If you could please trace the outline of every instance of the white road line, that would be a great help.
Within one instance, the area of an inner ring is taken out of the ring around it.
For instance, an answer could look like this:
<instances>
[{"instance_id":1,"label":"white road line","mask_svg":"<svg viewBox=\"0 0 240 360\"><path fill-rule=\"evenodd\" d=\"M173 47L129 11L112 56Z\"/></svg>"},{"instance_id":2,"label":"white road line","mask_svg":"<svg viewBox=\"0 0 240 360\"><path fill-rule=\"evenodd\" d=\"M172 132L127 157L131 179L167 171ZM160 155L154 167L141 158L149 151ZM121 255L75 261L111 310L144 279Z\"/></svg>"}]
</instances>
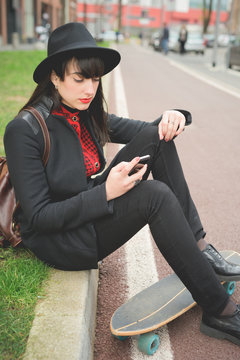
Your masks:
<instances>
[{"instance_id":1,"label":"white road line","mask_svg":"<svg viewBox=\"0 0 240 360\"><path fill-rule=\"evenodd\" d=\"M129 298L145 288L158 281L158 277L151 239L148 226L146 226L131 239L125 246L126 258L127 274L128 296ZM129 117L127 104L123 82L119 65L114 71L114 79L116 99L116 109L117 115L122 116ZM156 353L150 359L156 359L173 360L173 356L167 325L159 331L161 338L160 346ZM149 359L149 356L142 354L138 349L136 339L133 338L131 349L131 360L145 360Z\"/></svg>"},{"instance_id":2,"label":"white road line","mask_svg":"<svg viewBox=\"0 0 240 360\"><path fill-rule=\"evenodd\" d=\"M222 85L218 82L213 80L208 79L206 76L202 75L197 72L193 70L192 70L184 65L183 65L172 60L170 60L169 63L173 66L174 66L196 78L220 90L225 92L238 98L240 98L240 92L239 92L226 87L228 86L223 84Z\"/></svg>"}]
</instances>

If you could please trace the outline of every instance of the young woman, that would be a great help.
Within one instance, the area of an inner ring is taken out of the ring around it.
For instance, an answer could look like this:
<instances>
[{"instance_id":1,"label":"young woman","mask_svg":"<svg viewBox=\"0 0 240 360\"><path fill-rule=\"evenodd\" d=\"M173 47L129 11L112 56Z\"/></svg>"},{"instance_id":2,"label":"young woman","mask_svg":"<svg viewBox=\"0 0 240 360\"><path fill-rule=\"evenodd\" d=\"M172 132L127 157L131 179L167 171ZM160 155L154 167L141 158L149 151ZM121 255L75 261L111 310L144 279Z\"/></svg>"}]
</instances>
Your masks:
<instances>
[{"instance_id":1,"label":"young woman","mask_svg":"<svg viewBox=\"0 0 240 360\"><path fill-rule=\"evenodd\" d=\"M240 279L240 267L225 261L215 249L204 240L205 233L185 180L173 140L191 121L190 113L182 110L168 111L151 123L123 118L107 114L104 110L101 77L113 69L120 62L120 54L115 50L98 47L84 25L79 23L69 23L58 28L51 34L48 46L48 56L36 68L33 77L38 85L28 102L6 129L4 141L11 180L21 207L17 214L21 227L21 234L24 245L45 262L60 269L77 270L97 268L98 262L124 244L139 230L147 224L160 251L203 309L202 331L211 336L225 338L240 345L240 312L238 306L230 300L218 279ZM44 143L42 131L33 116L23 109L30 105L34 107L44 116L49 132L51 141L50 156L45 169L42 162ZM105 163L102 147L108 141L127 144L116 156L108 168L103 171ZM151 155L148 164L140 165L139 160L142 155ZM146 180L151 171L154 180Z\"/></svg>"}]
</instances>

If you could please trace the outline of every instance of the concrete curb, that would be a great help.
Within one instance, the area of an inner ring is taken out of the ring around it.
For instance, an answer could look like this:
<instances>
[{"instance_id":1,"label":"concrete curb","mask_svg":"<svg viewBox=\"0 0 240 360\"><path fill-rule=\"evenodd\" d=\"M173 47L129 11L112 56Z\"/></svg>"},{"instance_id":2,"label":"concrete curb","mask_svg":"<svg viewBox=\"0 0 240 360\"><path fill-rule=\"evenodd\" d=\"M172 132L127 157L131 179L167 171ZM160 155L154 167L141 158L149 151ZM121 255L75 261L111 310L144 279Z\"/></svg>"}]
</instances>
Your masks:
<instances>
[{"instance_id":1,"label":"concrete curb","mask_svg":"<svg viewBox=\"0 0 240 360\"><path fill-rule=\"evenodd\" d=\"M37 304L35 311L35 317L28 341L24 360L64 360L68 359L75 360L91 360L93 357L95 323L97 300L98 274L98 270L80 271L71 272L52 269L50 274L50 278L46 285L47 287L47 294L45 298Z\"/></svg>"}]
</instances>

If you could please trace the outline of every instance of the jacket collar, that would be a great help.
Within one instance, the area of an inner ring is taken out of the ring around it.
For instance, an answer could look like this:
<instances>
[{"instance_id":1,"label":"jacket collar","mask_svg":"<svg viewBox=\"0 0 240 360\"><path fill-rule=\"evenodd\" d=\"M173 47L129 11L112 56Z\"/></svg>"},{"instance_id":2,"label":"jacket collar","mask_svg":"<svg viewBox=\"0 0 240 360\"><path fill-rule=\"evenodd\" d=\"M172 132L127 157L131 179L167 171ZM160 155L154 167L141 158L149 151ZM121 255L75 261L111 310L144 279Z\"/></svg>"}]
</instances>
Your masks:
<instances>
[{"instance_id":1,"label":"jacket collar","mask_svg":"<svg viewBox=\"0 0 240 360\"><path fill-rule=\"evenodd\" d=\"M37 109L35 110L38 110L45 120L47 119L51 112L51 110L53 106L53 101L50 97L44 96L41 99L41 101L35 105L33 106Z\"/></svg>"}]
</instances>

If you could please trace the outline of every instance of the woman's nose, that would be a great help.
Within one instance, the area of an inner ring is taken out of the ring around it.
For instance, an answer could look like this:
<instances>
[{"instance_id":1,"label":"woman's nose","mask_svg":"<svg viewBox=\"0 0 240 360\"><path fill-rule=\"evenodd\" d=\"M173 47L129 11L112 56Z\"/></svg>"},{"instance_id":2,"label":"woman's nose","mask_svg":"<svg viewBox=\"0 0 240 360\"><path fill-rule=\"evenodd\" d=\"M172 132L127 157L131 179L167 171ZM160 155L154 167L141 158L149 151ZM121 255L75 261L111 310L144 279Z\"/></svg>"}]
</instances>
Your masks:
<instances>
[{"instance_id":1,"label":"woman's nose","mask_svg":"<svg viewBox=\"0 0 240 360\"><path fill-rule=\"evenodd\" d=\"M91 79L86 79L86 86L85 90L87 94L91 95L94 94L94 87L93 80Z\"/></svg>"}]
</instances>

